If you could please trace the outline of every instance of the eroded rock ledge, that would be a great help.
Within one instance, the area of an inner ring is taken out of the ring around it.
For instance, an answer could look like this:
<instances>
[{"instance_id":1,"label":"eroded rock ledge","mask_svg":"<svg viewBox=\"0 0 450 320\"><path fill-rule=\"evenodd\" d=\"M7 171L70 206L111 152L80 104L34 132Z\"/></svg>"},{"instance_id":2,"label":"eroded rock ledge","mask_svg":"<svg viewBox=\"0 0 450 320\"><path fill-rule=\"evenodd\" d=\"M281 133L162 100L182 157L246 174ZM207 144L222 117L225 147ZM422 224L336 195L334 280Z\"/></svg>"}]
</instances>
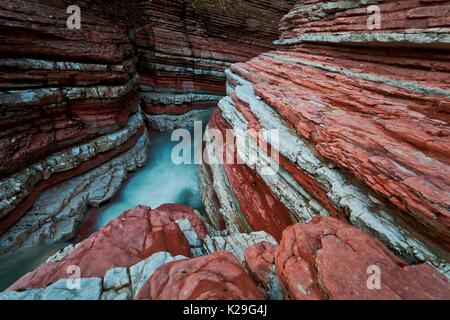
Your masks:
<instances>
[{"instance_id":1,"label":"eroded rock ledge","mask_svg":"<svg viewBox=\"0 0 450 320\"><path fill-rule=\"evenodd\" d=\"M266 299L394 299L448 299L450 295L450 285L446 278L426 264L410 266L397 258L378 240L348 224L329 217L316 218L309 224L297 224L285 229L279 246L271 236L263 232L241 235L215 236L212 241L197 213L188 207L179 205L164 205L156 209L141 206L124 213L78 245L68 247L53 257L46 263L23 277L0 295L0 299L59 300L113 300L148 299L155 300ZM371 265L381 269L381 286L378 290L368 287L367 269ZM68 273L75 268L79 268L81 279L76 288ZM192 257L192 248L200 248L201 253L196 257Z\"/></svg>"},{"instance_id":2,"label":"eroded rock ledge","mask_svg":"<svg viewBox=\"0 0 450 320\"><path fill-rule=\"evenodd\" d=\"M276 237L278 231L251 224L260 214L245 209L245 205L258 198L263 199L266 193L256 188L248 195L233 184L242 185L240 176L250 169L261 179L275 197L291 214L291 222L310 222L317 216L331 216L353 225L383 241L392 251L410 263L427 262L446 276L450 277L449 234L450 212L448 207L450 178L448 150L449 141L448 110L450 103L448 56L443 49L449 48L446 32L449 22L441 17L448 4L439 2L395 1L300 1L281 21L282 34L278 49L261 55L247 62L232 65L227 74L227 96L219 102L219 110L212 118L210 126L245 130L254 129L259 137L271 144L269 130L280 130L279 159L275 159L256 142L256 137L250 137L249 147L257 160L253 161L244 156L244 146L238 146L238 155L247 164L233 173L224 166L207 166L200 168L202 184L211 186L214 191L205 191L203 197L208 216L212 222L233 225L236 231L266 230ZM379 4L382 11L381 30L367 31L368 4ZM221 157L216 141L207 138L208 157ZM263 221L270 222L276 210L269 210ZM278 166L271 174L264 173L265 169ZM352 35L337 39L343 32ZM390 34L384 38L376 38L383 33ZM263 208L264 199L257 203Z\"/></svg>"},{"instance_id":3,"label":"eroded rock ledge","mask_svg":"<svg viewBox=\"0 0 450 320\"><path fill-rule=\"evenodd\" d=\"M197 110L215 108L219 100L226 94L224 85L226 81L224 71L233 63L247 60L274 47L272 43L278 36L278 21L289 11L293 1L285 0L268 1L254 0L223 1L205 0L197 1L193 6L189 1L171 0L156 0L154 1L137 1L136 27L133 32L133 39L136 44L139 58L138 67L141 76L140 87L143 103L143 108L150 126L159 130L167 128L176 128L199 119Z\"/></svg>"}]
</instances>

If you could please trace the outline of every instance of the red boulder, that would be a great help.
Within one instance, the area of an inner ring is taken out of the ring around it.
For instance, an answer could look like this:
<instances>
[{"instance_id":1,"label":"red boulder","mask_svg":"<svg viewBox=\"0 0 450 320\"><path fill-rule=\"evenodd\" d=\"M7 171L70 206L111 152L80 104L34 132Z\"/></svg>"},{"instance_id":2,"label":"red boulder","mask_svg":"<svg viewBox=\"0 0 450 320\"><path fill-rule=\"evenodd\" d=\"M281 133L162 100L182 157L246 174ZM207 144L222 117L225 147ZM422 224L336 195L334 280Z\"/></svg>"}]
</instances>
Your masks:
<instances>
[{"instance_id":1,"label":"red boulder","mask_svg":"<svg viewBox=\"0 0 450 320\"><path fill-rule=\"evenodd\" d=\"M311 224L297 224L285 230L276 255L275 261L278 275L286 291L288 298L295 299L405 299L450 299L450 286L447 280L442 275L426 264L409 266L391 253L380 241L373 237L352 226L333 218L321 217L313 220Z\"/></svg>"},{"instance_id":2,"label":"red boulder","mask_svg":"<svg viewBox=\"0 0 450 320\"><path fill-rule=\"evenodd\" d=\"M260 300L264 298L250 277L232 254L226 251L219 251L209 255L193 259L177 261L166 264L159 268L155 272L149 280L139 292L134 299L145 300L149 299L154 300Z\"/></svg>"},{"instance_id":3,"label":"red boulder","mask_svg":"<svg viewBox=\"0 0 450 320\"><path fill-rule=\"evenodd\" d=\"M24 276L11 286L8 290L15 291L27 288L37 288L44 287L61 279L72 276L71 271L75 265L80 268L81 278L96 277L103 277L108 270L117 267L129 267L159 251L166 251L174 255L190 256L189 244L175 221L181 219L189 219L194 228L198 233L200 238L204 237L206 230L191 208L181 205L164 205L154 210L145 206L139 206L129 211L125 212L79 244L75 250L60 261L47 263L42 265Z\"/></svg>"}]
</instances>

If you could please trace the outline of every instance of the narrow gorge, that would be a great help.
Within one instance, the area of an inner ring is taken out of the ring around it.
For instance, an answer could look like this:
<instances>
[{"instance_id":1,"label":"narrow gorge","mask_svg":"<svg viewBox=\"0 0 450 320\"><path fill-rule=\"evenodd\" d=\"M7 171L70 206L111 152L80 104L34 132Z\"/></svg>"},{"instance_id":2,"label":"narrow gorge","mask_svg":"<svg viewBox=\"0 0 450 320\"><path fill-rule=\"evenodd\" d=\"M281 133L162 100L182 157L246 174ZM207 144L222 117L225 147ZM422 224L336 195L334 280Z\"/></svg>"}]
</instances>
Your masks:
<instances>
[{"instance_id":1,"label":"narrow gorge","mask_svg":"<svg viewBox=\"0 0 450 320\"><path fill-rule=\"evenodd\" d=\"M125 1L75 0L2 0L0 4L0 278L0 300L297 300L450 299L450 1L440 0L135 0ZM182 163L174 161L183 142ZM74 276L79 286L70 289ZM69 27L79 17L79 27Z\"/></svg>"}]
</instances>

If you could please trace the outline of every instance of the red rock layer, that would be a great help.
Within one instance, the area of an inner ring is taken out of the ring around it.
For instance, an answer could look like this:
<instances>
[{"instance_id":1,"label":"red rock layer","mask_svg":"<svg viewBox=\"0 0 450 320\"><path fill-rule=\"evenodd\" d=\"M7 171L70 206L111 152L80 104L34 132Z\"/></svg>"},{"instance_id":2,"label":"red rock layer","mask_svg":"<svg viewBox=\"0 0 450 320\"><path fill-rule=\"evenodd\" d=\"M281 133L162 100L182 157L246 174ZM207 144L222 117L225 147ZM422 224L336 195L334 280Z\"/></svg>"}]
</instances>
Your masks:
<instances>
[{"instance_id":1,"label":"red rock layer","mask_svg":"<svg viewBox=\"0 0 450 320\"><path fill-rule=\"evenodd\" d=\"M146 113L150 115L166 114L177 115L196 109L214 108L218 100L225 92L224 70L233 62L246 60L273 47L272 41L278 37L277 23L290 7L289 0L223 2L218 6L215 1L203 0L194 5L185 0L127 1L79 1L75 4L81 8L81 30L69 30L66 24L68 16L67 7L74 4L67 0L33 0L23 3L12 0L4 0L0 6L0 179L5 178L56 152L75 146L124 127L131 115L138 111L141 98ZM35 199L44 188L90 169L125 150L125 145L115 153L109 152L78 168L52 178L23 193L30 194L20 203L11 205L12 211L0 221L0 234L18 220L30 207ZM140 96L137 87L139 77L137 68L142 75L142 92Z\"/></svg>"},{"instance_id":2,"label":"red rock layer","mask_svg":"<svg viewBox=\"0 0 450 320\"><path fill-rule=\"evenodd\" d=\"M449 1L428 2L418 1L384 1L381 5L381 30L369 30L366 23L370 15L366 13L367 6L355 1L354 8L339 8L332 2L309 1L299 3L282 21L283 38L294 42L277 42L282 46L276 51L264 54L248 62L232 65L232 71L252 83L257 96L275 109L281 116L301 137L310 141L320 155L338 166L369 190L376 192L413 227L441 246L450 249L450 197L449 193L450 177L450 138L449 123L450 89L449 77L450 57L446 51L434 48L449 48L448 41L444 39L445 29L432 29L431 26L449 26L443 16ZM401 37L382 40L371 40L371 36L386 30ZM341 41L331 38L326 33L357 30ZM426 30L407 31L412 27ZM303 41L302 36L311 37ZM342 42L338 47L335 41Z\"/></svg>"},{"instance_id":3,"label":"red rock layer","mask_svg":"<svg viewBox=\"0 0 450 320\"><path fill-rule=\"evenodd\" d=\"M330 215L341 219L345 219L335 208L328 197L326 190L309 174L298 167L288 159L274 149L277 153L277 159L275 159L281 167L289 173L307 192L315 197L327 210ZM246 129L255 134L255 141L264 142L268 149L266 153L271 154L272 146L266 141L261 133L261 126L258 119L245 102L239 100L235 94L232 94L231 97L236 108L244 117L249 122Z\"/></svg>"},{"instance_id":4,"label":"red rock layer","mask_svg":"<svg viewBox=\"0 0 450 320\"><path fill-rule=\"evenodd\" d=\"M177 95L185 93L193 93L203 95L225 95L225 81L224 70L232 63L246 60L272 48L272 41L278 38L278 21L290 9L290 2L285 0L269 1L224 1L220 3L210 0L197 1L194 5L187 1L175 0L158 0L154 1L137 1L139 14L134 32L135 41L138 47L140 73L142 74L141 82L144 93L144 109L147 114L165 113L163 105L167 104L174 114L179 114L199 107L198 102L202 103L201 109L216 107L218 98L213 101L199 97L196 102L188 100L174 104L145 98L153 92ZM178 106L177 112L172 111Z\"/></svg>"},{"instance_id":5,"label":"red rock layer","mask_svg":"<svg viewBox=\"0 0 450 320\"><path fill-rule=\"evenodd\" d=\"M268 283L268 277L270 274L275 261L275 256L277 248L276 246L268 242L264 241L252 246L245 249L244 254L246 266L256 283L260 284L263 288L267 290L269 286Z\"/></svg>"},{"instance_id":6,"label":"red rock layer","mask_svg":"<svg viewBox=\"0 0 450 320\"><path fill-rule=\"evenodd\" d=\"M219 251L210 255L197 258L172 262L164 265L157 269L135 298L139 300L261 300L264 298L250 277L231 253L226 251Z\"/></svg>"},{"instance_id":7,"label":"red rock layer","mask_svg":"<svg viewBox=\"0 0 450 320\"><path fill-rule=\"evenodd\" d=\"M44 287L59 280L70 276L69 266L76 266L80 268L81 278L96 277L103 277L108 270L117 267L129 267L159 251L166 251L174 255L190 256L189 244L175 221L182 219L189 219L195 230L202 239L206 233L206 230L191 208L181 205L165 205L153 210L145 206L139 206L132 210L125 212L79 244L74 251L60 261L47 263L42 265L24 276L11 286L7 290L15 291L27 288L35 288Z\"/></svg>"},{"instance_id":8,"label":"red rock layer","mask_svg":"<svg viewBox=\"0 0 450 320\"><path fill-rule=\"evenodd\" d=\"M409 266L395 256L378 240L355 228L334 218L319 217L313 220L311 224L298 224L290 227L284 231L275 259L278 276L286 290L289 299L354 299L358 300L379 299L450 299L450 285L447 279L433 269L427 264ZM380 278L379 287L373 287L378 284L372 277L378 274ZM379 270L374 274L374 266Z\"/></svg>"},{"instance_id":9,"label":"red rock layer","mask_svg":"<svg viewBox=\"0 0 450 320\"><path fill-rule=\"evenodd\" d=\"M234 71L241 74L255 83L255 92L278 111L297 131L302 136L311 140L320 154L350 172L420 224L429 235L449 243L450 212L447 207L449 202L447 183L450 179L448 149L449 142L446 125L448 116L444 109L450 100L439 96L425 96L380 84L340 75L299 64L287 63L279 57L298 58L305 58L304 54L279 52L277 57L262 56L244 65L232 67ZM320 104L311 101L313 95ZM374 73L371 69L364 72Z\"/></svg>"},{"instance_id":10,"label":"red rock layer","mask_svg":"<svg viewBox=\"0 0 450 320\"><path fill-rule=\"evenodd\" d=\"M231 130L230 125L223 119L219 110L215 110L210 119L209 125L211 129L220 130L224 138L224 146L218 141L217 148L223 151L224 169L229 183L239 203L240 208L253 230L258 231L266 231L279 241L282 233L285 228L292 224L292 220L289 211L279 200L256 172L245 165L239 164L238 157L233 149L234 142L226 141L227 134L225 130ZM226 159L234 159L233 163Z\"/></svg>"},{"instance_id":11,"label":"red rock layer","mask_svg":"<svg viewBox=\"0 0 450 320\"><path fill-rule=\"evenodd\" d=\"M78 1L77 4L81 9L82 30L69 30L65 24L69 16L66 12L68 6L74 4L70 1L40 0L23 1L5 0L0 5L0 173L1 178L13 173L50 154L108 132L112 132L125 125L129 116L137 110L139 99L133 84L136 80L132 80L135 74L132 45L126 33L126 24L117 22L123 20L120 15L128 10L120 1ZM121 88L116 94L109 86Z\"/></svg>"},{"instance_id":12,"label":"red rock layer","mask_svg":"<svg viewBox=\"0 0 450 320\"><path fill-rule=\"evenodd\" d=\"M33 190L9 213L0 219L0 235L4 232L18 221L33 205L40 193L51 186L59 183L63 181L79 175L92 169L108 161L132 147L145 131L145 127L141 127L141 129L125 143L119 147L109 151L100 154L92 160L86 162L74 169L67 171L51 175L48 179L42 181L33 186Z\"/></svg>"},{"instance_id":13,"label":"red rock layer","mask_svg":"<svg viewBox=\"0 0 450 320\"><path fill-rule=\"evenodd\" d=\"M360 1L354 1L346 6L332 8L328 1L313 0L306 2L299 2L293 9L290 14L284 17L281 22L282 38L290 38L300 34L331 32L329 33L353 31L354 32L367 32L367 26L368 14L375 12L369 9L369 5ZM392 0L379 1L378 5L381 15L381 30L395 31L409 29L422 29L442 27L450 27L450 20L448 14L450 7L449 1L408 0L398 1ZM327 1L329 6L326 8Z\"/></svg>"}]
</instances>

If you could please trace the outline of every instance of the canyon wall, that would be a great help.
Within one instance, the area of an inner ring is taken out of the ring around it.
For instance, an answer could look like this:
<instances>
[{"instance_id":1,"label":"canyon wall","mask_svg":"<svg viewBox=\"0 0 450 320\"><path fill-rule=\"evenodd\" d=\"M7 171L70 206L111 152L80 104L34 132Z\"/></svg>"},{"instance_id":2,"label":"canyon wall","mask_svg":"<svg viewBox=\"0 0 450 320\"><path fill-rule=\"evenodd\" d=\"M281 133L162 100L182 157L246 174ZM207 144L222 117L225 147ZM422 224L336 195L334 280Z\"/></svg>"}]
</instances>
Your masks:
<instances>
[{"instance_id":1,"label":"canyon wall","mask_svg":"<svg viewBox=\"0 0 450 320\"><path fill-rule=\"evenodd\" d=\"M104 300L155 299L450 299L449 270L449 104L449 1L427 0L389 1L365 0L346 1L299 1L281 21L281 34L274 47L276 17L289 10L289 1L199 1L194 5L179 1L135 1L116 9L119 3L81 2L82 10L91 12L85 18L86 30L74 34L65 29L65 1L30 1L25 8L10 0L0 4L2 48L1 89L1 222L0 253L42 242L69 239L87 208L109 200L128 174L146 161L147 127L162 130L185 126L203 111L218 105L210 119L203 152L207 161L198 167L205 210L204 214L182 205L164 205L155 209L141 205L124 213L78 244L68 246L0 293L0 300L21 299L44 300L63 299ZM80 289L67 290L67 277L70 266L80 267ZM380 26L369 28L367 6L378 5L381 12ZM370 286L370 270L379 270L381 285L375 289ZM234 128L234 136L226 136Z\"/></svg>"},{"instance_id":2,"label":"canyon wall","mask_svg":"<svg viewBox=\"0 0 450 320\"><path fill-rule=\"evenodd\" d=\"M132 8L119 1L76 1L82 13L80 30L69 30L66 24L69 14L66 9L74 3L70 1L21 1L7 0L0 4L0 178L0 253L4 253L26 245L59 241L70 238L83 217L88 206L98 206L113 196L125 179L127 174L143 164L147 157L148 136L139 107L138 77L134 49L127 33L129 26L125 18Z\"/></svg>"},{"instance_id":3,"label":"canyon wall","mask_svg":"<svg viewBox=\"0 0 450 320\"><path fill-rule=\"evenodd\" d=\"M281 38L276 41L277 49L243 63L233 64L227 73L227 97L219 101L219 110L211 117L210 128L251 130L247 144L237 143L237 156L247 165L231 168L230 164L204 166L200 168L202 184L210 189L202 193L209 220L218 227L225 225L236 231L266 230L278 239L288 222L290 212L290 222L309 222L318 216L332 216L379 238L396 254L411 263L427 262L446 276L450 277L449 250L450 202L449 59L448 50L450 45L448 12L450 1L299 1L281 21ZM206 148L209 158L221 159L223 150L214 137L209 137ZM378 5L381 13L380 25L375 29L369 27L368 5ZM278 129L279 139L271 141L270 131Z\"/></svg>"},{"instance_id":4,"label":"canyon wall","mask_svg":"<svg viewBox=\"0 0 450 320\"><path fill-rule=\"evenodd\" d=\"M291 1L224 1L217 5L215 1L204 0L197 2L179 0L163 1L77 1L81 15L81 29L69 29L66 23L72 12L66 12L72 1L38 0L29 1L7 0L0 5L0 254L38 243L56 242L70 238L81 221L88 207L97 207L113 197L127 178L128 173L143 165L147 158L148 140L145 123L152 129L165 130L188 126L195 120L207 117L210 111L225 94L225 71L233 62L244 61L274 47L272 41L278 38L278 22L291 6Z\"/></svg>"},{"instance_id":5,"label":"canyon wall","mask_svg":"<svg viewBox=\"0 0 450 320\"><path fill-rule=\"evenodd\" d=\"M142 98L142 108L150 127L159 130L169 130L190 124L199 119L206 109L215 108L219 100L226 95L225 88L226 77L224 71L233 63L247 60L273 48L272 42L279 37L278 25L280 18L291 9L293 1L283 0L270 1L266 0L235 1L227 0L222 1L206 0L196 1L157 0L153 1L138 1L136 19L136 27L133 32L138 58L138 68L141 75L140 87Z\"/></svg>"}]
</instances>

